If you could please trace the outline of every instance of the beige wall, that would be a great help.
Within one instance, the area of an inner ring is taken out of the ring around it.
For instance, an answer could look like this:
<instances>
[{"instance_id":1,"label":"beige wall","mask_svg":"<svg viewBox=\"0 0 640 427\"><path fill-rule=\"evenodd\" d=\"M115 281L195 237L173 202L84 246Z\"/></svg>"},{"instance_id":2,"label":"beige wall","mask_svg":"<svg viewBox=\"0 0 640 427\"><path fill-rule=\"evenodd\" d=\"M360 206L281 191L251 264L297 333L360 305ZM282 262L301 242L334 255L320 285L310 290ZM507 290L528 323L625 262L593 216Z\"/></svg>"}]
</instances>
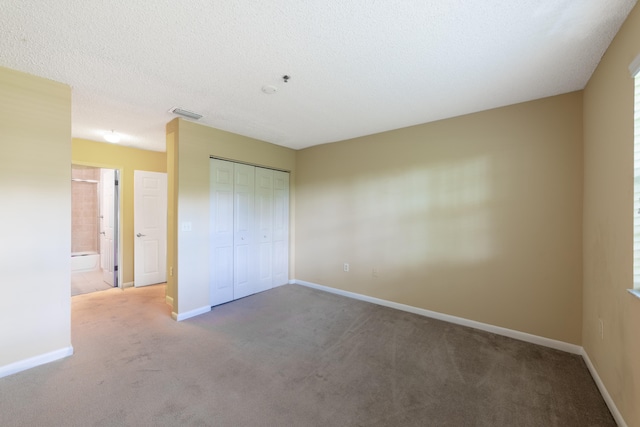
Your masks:
<instances>
[{"instance_id":1,"label":"beige wall","mask_svg":"<svg viewBox=\"0 0 640 427\"><path fill-rule=\"evenodd\" d=\"M584 91L584 254L584 291L583 346L628 425L640 427L640 300L627 293L625 289L632 288L633 178L633 116L634 86L628 68L633 59L640 54L640 7L636 6L607 51ZM604 337L599 336L599 319L604 322Z\"/></svg>"},{"instance_id":2,"label":"beige wall","mask_svg":"<svg viewBox=\"0 0 640 427\"><path fill-rule=\"evenodd\" d=\"M291 171L291 183L295 182L295 151L290 149L208 127L180 119L177 119L167 125L167 132L169 168L169 199L177 202L177 215L170 226L169 243L170 251L177 266L174 272L178 276L172 280L174 293L169 295L174 299L174 313L179 315L209 306L209 271L208 264L209 242L209 173L210 165L209 156L213 156ZM192 225L192 231L183 233L177 225L189 221ZM292 196L290 201L291 219L295 202ZM294 194L295 184L290 187L290 193ZM170 167L177 164L177 172ZM290 233L294 235L293 225ZM291 257L290 266L294 265ZM291 250L292 255L294 250L292 245Z\"/></svg>"},{"instance_id":3,"label":"beige wall","mask_svg":"<svg viewBox=\"0 0 640 427\"><path fill-rule=\"evenodd\" d=\"M166 144L167 166L167 200L168 204L167 227L167 284L166 295L175 312L178 306L177 285L177 216L178 207L177 202L177 173L178 171L176 135L178 131L178 120L174 120L167 124Z\"/></svg>"},{"instance_id":4,"label":"beige wall","mask_svg":"<svg viewBox=\"0 0 640 427\"><path fill-rule=\"evenodd\" d=\"M114 144L97 142L74 138L72 142L71 161L75 164L120 170L120 181L121 197L120 202L122 264L122 283L127 284L134 282L134 211L133 207L134 193L134 170L138 170L158 172L166 172L167 162L167 153L132 148Z\"/></svg>"},{"instance_id":5,"label":"beige wall","mask_svg":"<svg viewBox=\"0 0 640 427\"><path fill-rule=\"evenodd\" d=\"M34 357L42 357L49 353L70 351L70 264L71 238L71 92L68 86L0 67L0 128L2 135L0 142L0 268L2 272L2 297L0 305L0 368Z\"/></svg>"},{"instance_id":6,"label":"beige wall","mask_svg":"<svg viewBox=\"0 0 640 427\"><path fill-rule=\"evenodd\" d=\"M582 128L581 91L475 114L302 150L297 153L296 206L296 279L345 290L575 344L581 344L581 308ZM350 263L350 273L343 272L344 262Z\"/></svg>"}]
</instances>

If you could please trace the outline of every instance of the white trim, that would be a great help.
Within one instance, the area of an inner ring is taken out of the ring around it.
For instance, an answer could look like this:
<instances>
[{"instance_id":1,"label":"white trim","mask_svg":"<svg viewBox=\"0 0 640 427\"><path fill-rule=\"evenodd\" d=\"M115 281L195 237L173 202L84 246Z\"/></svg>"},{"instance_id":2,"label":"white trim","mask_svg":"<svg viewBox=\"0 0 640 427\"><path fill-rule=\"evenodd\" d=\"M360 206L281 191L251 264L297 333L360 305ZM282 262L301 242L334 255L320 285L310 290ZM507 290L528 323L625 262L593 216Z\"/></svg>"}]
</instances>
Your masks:
<instances>
[{"instance_id":1,"label":"white trim","mask_svg":"<svg viewBox=\"0 0 640 427\"><path fill-rule=\"evenodd\" d=\"M297 281L294 279L292 279L288 281L288 284L297 284Z\"/></svg>"},{"instance_id":2,"label":"white trim","mask_svg":"<svg viewBox=\"0 0 640 427\"><path fill-rule=\"evenodd\" d=\"M168 295L166 295L165 298L165 303L173 307L173 301L174 301L172 297Z\"/></svg>"},{"instance_id":3,"label":"white trim","mask_svg":"<svg viewBox=\"0 0 640 427\"><path fill-rule=\"evenodd\" d=\"M627 290L631 295L635 296L635 297L640 299L640 289L627 289Z\"/></svg>"},{"instance_id":4,"label":"white trim","mask_svg":"<svg viewBox=\"0 0 640 427\"><path fill-rule=\"evenodd\" d=\"M185 320L211 311L211 306L207 306L201 307L184 313L180 313L172 312L171 315L174 320L179 321Z\"/></svg>"},{"instance_id":5,"label":"white trim","mask_svg":"<svg viewBox=\"0 0 640 427\"><path fill-rule=\"evenodd\" d=\"M343 296L384 306L432 318L493 333L531 343L575 354L582 354L583 350L581 346L539 336L471 320L428 310L364 295L333 288L313 283L300 280L294 280L296 284L332 293Z\"/></svg>"},{"instance_id":6,"label":"white trim","mask_svg":"<svg viewBox=\"0 0 640 427\"><path fill-rule=\"evenodd\" d=\"M134 282L126 282L122 284L122 288L123 290L125 289L134 287Z\"/></svg>"},{"instance_id":7,"label":"white trim","mask_svg":"<svg viewBox=\"0 0 640 427\"><path fill-rule=\"evenodd\" d=\"M619 427L627 427L626 423L605 386L598 374L587 353L583 347L581 354L603 398L616 422Z\"/></svg>"},{"instance_id":8,"label":"white trim","mask_svg":"<svg viewBox=\"0 0 640 427\"><path fill-rule=\"evenodd\" d=\"M29 369L48 363L73 355L73 346L68 346L51 352L19 361L0 367L0 378L20 372Z\"/></svg>"},{"instance_id":9,"label":"white trim","mask_svg":"<svg viewBox=\"0 0 640 427\"><path fill-rule=\"evenodd\" d=\"M640 71L640 54L638 54L629 66L629 71L631 75L632 79L636 77Z\"/></svg>"}]
</instances>

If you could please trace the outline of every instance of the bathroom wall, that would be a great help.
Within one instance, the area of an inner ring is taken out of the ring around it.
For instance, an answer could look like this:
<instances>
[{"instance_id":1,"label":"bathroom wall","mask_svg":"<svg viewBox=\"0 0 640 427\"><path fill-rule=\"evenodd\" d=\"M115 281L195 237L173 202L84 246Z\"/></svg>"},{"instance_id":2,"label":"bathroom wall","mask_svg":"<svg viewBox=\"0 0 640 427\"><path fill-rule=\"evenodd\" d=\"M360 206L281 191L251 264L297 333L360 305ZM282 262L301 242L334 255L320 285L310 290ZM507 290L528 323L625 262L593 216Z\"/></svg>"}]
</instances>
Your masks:
<instances>
[{"instance_id":1,"label":"bathroom wall","mask_svg":"<svg viewBox=\"0 0 640 427\"><path fill-rule=\"evenodd\" d=\"M99 226L98 220L99 212L98 184L86 182L72 181L72 253L81 252L98 252L99 244L98 238ZM74 165L72 168L72 179L79 179L100 181L100 169L83 167Z\"/></svg>"}]
</instances>

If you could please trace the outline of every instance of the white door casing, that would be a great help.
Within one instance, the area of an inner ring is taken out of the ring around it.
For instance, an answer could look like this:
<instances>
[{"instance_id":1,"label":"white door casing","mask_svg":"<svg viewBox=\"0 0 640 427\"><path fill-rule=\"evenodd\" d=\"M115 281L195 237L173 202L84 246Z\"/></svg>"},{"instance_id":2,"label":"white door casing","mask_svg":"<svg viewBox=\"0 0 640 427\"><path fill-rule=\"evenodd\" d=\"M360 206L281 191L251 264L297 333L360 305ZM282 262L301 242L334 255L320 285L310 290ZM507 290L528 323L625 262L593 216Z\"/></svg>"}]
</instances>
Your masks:
<instances>
[{"instance_id":1,"label":"white door casing","mask_svg":"<svg viewBox=\"0 0 640 427\"><path fill-rule=\"evenodd\" d=\"M138 287L166 282L167 220L167 173L134 170L134 286Z\"/></svg>"}]
</instances>

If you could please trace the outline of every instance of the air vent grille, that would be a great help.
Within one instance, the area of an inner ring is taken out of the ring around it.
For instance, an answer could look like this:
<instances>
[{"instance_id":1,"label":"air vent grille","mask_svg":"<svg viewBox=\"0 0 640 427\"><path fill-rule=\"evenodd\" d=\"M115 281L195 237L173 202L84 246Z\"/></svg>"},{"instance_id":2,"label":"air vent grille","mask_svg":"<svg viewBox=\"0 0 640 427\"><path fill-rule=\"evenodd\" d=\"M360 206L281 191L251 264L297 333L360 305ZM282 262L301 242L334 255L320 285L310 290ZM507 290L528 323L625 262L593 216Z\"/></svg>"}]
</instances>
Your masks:
<instances>
[{"instance_id":1,"label":"air vent grille","mask_svg":"<svg viewBox=\"0 0 640 427\"><path fill-rule=\"evenodd\" d=\"M202 115L179 107L174 107L169 110L170 113L194 120L198 120L203 117Z\"/></svg>"}]
</instances>

